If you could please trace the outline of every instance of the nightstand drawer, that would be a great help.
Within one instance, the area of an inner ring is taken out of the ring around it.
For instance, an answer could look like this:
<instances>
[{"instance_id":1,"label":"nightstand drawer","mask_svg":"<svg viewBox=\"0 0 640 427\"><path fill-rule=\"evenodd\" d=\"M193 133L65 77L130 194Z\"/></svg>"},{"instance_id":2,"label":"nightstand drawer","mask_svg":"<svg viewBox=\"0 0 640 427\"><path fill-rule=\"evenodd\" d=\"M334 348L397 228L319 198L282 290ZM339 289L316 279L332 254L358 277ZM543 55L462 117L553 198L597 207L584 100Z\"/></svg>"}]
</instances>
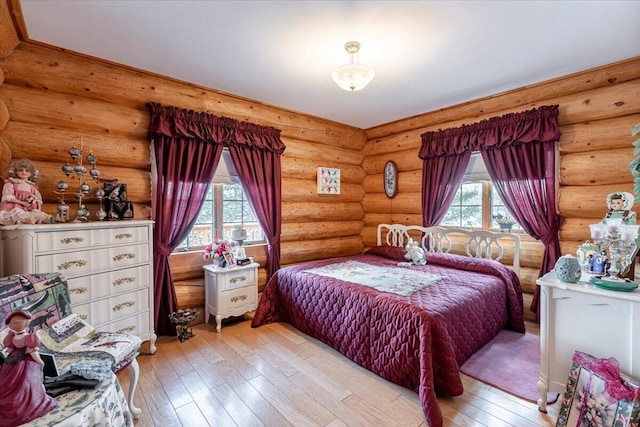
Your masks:
<instances>
[{"instance_id":1,"label":"nightstand drawer","mask_svg":"<svg viewBox=\"0 0 640 427\"><path fill-rule=\"evenodd\" d=\"M252 285L236 289L226 291L222 292L220 304L221 303L220 311L224 310L238 308L246 306L254 306L257 300L257 288Z\"/></svg>"},{"instance_id":2,"label":"nightstand drawer","mask_svg":"<svg viewBox=\"0 0 640 427\"><path fill-rule=\"evenodd\" d=\"M228 273L224 274L221 278L220 283L220 290L222 292L234 289L248 286L256 283L256 270L252 268L250 269L244 269L236 271L230 269Z\"/></svg>"}]
</instances>

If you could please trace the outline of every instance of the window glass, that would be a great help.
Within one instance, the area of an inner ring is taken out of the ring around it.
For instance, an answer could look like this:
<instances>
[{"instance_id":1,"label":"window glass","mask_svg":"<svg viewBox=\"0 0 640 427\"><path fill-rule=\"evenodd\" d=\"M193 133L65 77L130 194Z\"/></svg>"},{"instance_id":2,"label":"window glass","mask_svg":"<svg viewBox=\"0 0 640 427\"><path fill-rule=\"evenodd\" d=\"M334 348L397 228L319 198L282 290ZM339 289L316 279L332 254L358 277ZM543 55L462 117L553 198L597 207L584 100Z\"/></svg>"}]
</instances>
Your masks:
<instances>
[{"instance_id":1,"label":"window glass","mask_svg":"<svg viewBox=\"0 0 640 427\"><path fill-rule=\"evenodd\" d=\"M248 239L243 244L260 243L265 241L263 232L252 211L241 184L211 184L206 194L205 200L200 210L195 223L185 240L178 246L177 250L181 251L201 249L217 237L224 239L231 240L231 233L236 225L242 226L247 232Z\"/></svg>"},{"instance_id":2,"label":"window glass","mask_svg":"<svg viewBox=\"0 0 640 427\"><path fill-rule=\"evenodd\" d=\"M463 180L458 189L451 205L440 225L456 227L480 229L500 229L500 222L512 222L511 231L523 231L517 222L508 214L507 210L491 182L482 158L478 153L474 153L465 173Z\"/></svg>"},{"instance_id":3,"label":"window glass","mask_svg":"<svg viewBox=\"0 0 640 427\"><path fill-rule=\"evenodd\" d=\"M458 189L454 200L441 224L449 226L470 228L482 228L483 218L483 209L482 202L483 191L481 182L473 182L471 183L462 183Z\"/></svg>"}]
</instances>

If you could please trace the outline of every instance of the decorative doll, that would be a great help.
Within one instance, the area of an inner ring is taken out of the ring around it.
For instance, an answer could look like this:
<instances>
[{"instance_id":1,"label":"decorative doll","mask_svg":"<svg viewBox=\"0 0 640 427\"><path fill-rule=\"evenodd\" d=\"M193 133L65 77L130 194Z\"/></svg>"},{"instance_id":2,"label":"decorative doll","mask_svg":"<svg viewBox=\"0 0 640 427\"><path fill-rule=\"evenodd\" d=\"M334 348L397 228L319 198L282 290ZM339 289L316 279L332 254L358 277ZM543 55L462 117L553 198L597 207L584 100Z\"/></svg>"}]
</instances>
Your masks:
<instances>
[{"instance_id":1,"label":"decorative doll","mask_svg":"<svg viewBox=\"0 0 640 427\"><path fill-rule=\"evenodd\" d=\"M607 197L607 206L609 210L601 222L606 223L608 219L621 218L623 224L636 225L636 213L630 210L634 203L634 195L627 192L615 192L609 194Z\"/></svg>"},{"instance_id":2,"label":"decorative doll","mask_svg":"<svg viewBox=\"0 0 640 427\"><path fill-rule=\"evenodd\" d=\"M38 175L38 171L35 165L29 159L19 159L13 161L8 170L9 178L6 179L2 190L2 196L0 200L0 225L45 223L50 222L51 216L41 211L42 201L42 197L37 187L36 182Z\"/></svg>"},{"instance_id":3,"label":"decorative doll","mask_svg":"<svg viewBox=\"0 0 640 427\"><path fill-rule=\"evenodd\" d=\"M7 316L5 322L9 328L9 332L2 342L9 352L0 370L0 412L2 416L0 420L0 427L21 425L44 415L57 407L58 403L55 399L47 395L43 382L43 362L38 352L40 340L36 332L29 332L29 325L32 317L27 311L17 310Z\"/></svg>"}]
</instances>

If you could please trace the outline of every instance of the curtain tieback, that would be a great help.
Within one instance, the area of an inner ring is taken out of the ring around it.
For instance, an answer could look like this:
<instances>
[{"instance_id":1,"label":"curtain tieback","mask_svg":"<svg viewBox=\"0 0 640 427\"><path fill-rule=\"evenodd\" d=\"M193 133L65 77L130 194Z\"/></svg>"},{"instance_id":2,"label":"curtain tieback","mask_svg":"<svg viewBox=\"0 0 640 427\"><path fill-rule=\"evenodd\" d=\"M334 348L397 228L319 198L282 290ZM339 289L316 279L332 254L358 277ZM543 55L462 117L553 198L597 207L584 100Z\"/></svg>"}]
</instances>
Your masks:
<instances>
[{"instance_id":1,"label":"curtain tieback","mask_svg":"<svg viewBox=\"0 0 640 427\"><path fill-rule=\"evenodd\" d=\"M169 257L171 253L172 253L174 248L168 245L163 242L156 242L156 248L162 256Z\"/></svg>"}]
</instances>

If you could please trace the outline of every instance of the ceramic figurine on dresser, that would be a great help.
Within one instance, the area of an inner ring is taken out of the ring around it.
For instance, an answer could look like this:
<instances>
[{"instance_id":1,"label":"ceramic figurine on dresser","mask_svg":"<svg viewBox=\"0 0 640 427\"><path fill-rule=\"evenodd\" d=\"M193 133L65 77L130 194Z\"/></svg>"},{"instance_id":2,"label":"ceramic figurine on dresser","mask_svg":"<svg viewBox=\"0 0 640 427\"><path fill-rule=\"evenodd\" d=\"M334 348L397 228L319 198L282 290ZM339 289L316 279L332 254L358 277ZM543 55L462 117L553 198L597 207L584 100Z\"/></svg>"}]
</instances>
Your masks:
<instances>
[{"instance_id":1,"label":"ceramic figurine on dresser","mask_svg":"<svg viewBox=\"0 0 640 427\"><path fill-rule=\"evenodd\" d=\"M612 282L624 280L618 276L624 276L628 271L635 257L638 247L638 225L636 225L636 213L630 210L635 200L631 193L623 192L614 192L607 195L607 203L608 211L600 223L590 225L591 233L600 255L596 255L592 258L591 271L595 273L605 273L601 265L602 259L605 255L609 261L608 277L600 279Z\"/></svg>"},{"instance_id":2,"label":"ceramic figurine on dresser","mask_svg":"<svg viewBox=\"0 0 640 427\"><path fill-rule=\"evenodd\" d=\"M2 190L2 196L0 200L0 225L25 224L48 223L52 220L51 216L41 211L43 200L36 183L38 176L38 170L33 162L27 159L18 159L11 162L7 172L8 177L5 181Z\"/></svg>"}]
</instances>

